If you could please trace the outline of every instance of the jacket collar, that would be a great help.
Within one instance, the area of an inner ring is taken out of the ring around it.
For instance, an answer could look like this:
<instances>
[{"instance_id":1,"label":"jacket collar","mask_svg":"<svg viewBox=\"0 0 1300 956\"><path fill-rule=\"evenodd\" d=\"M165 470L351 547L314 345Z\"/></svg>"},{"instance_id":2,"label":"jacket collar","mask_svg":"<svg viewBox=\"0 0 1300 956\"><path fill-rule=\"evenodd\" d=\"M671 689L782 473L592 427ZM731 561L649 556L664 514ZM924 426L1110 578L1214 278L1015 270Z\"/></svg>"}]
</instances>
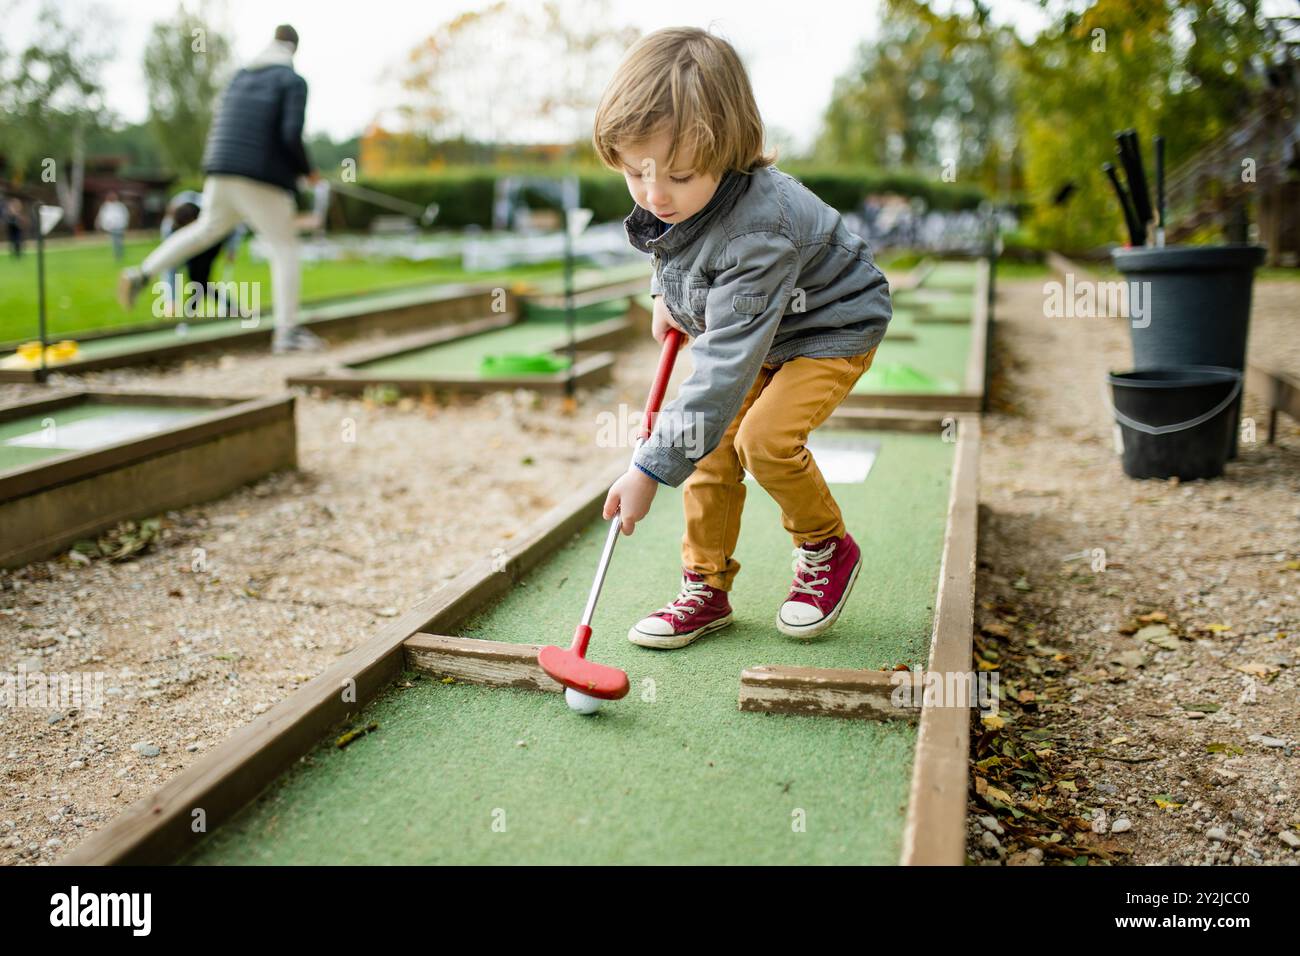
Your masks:
<instances>
[{"instance_id":1,"label":"jacket collar","mask_svg":"<svg viewBox=\"0 0 1300 956\"><path fill-rule=\"evenodd\" d=\"M273 40L249 62L245 65L245 69L254 70L280 65L292 67L295 48L292 44L283 41Z\"/></svg>"},{"instance_id":2,"label":"jacket collar","mask_svg":"<svg viewBox=\"0 0 1300 956\"><path fill-rule=\"evenodd\" d=\"M642 252L662 251L669 254L684 247L713 219L726 213L736 202L748 186L750 175L729 169L724 175L708 204L688 219L670 226L637 204L624 222L628 238L633 247Z\"/></svg>"}]
</instances>

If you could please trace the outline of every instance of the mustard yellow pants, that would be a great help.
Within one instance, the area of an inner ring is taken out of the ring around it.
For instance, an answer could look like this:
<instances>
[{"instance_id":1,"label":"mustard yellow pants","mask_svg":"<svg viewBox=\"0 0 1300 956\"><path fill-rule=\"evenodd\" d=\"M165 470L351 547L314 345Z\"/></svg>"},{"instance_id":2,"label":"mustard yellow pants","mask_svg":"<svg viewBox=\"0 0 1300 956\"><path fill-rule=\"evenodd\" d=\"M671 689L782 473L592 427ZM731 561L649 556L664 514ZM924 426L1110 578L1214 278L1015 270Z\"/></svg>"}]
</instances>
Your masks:
<instances>
[{"instance_id":1,"label":"mustard yellow pants","mask_svg":"<svg viewBox=\"0 0 1300 956\"><path fill-rule=\"evenodd\" d=\"M700 574L711 587L729 591L741 565L733 556L738 540L746 488L742 476L746 470L781 507L783 527L791 534L795 547L846 534L841 512L806 444L809 433L825 421L871 365L878 347L857 356L816 358L798 357L776 366L763 365L718 447L698 462L695 470L683 484L685 531L682 541L682 567Z\"/></svg>"}]
</instances>

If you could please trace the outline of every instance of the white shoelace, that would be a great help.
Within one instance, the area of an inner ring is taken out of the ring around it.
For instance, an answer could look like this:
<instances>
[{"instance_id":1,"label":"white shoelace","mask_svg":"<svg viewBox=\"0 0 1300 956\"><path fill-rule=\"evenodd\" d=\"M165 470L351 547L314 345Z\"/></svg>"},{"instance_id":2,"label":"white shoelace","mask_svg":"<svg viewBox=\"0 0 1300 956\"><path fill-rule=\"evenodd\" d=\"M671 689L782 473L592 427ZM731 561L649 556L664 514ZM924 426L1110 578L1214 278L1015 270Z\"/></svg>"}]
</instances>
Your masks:
<instances>
[{"instance_id":1,"label":"white shoelace","mask_svg":"<svg viewBox=\"0 0 1300 956\"><path fill-rule=\"evenodd\" d=\"M806 581L802 580L805 575L829 570L831 566L827 562L836 546L836 542L831 542L817 551L810 551L801 547L793 549L792 570L796 572L796 580L792 587L793 591L819 597L823 596L823 592L814 588L813 585L829 583L829 577L821 577Z\"/></svg>"},{"instance_id":2,"label":"white shoelace","mask_svg":"<svg viewBox=\"0 0 1300 956\"><path fill-rule=\"evenodd\" d=\"M683 576L682 589L673 601L658 610L655 614L671 613L679 620L683 620L687 613L695 613L705 602L705 597L712 597L712 591L707 583L703 581L696 582ZM695 607L678 607L685 604L688 600L697 602Z\"/></svg>"}]
</instances>

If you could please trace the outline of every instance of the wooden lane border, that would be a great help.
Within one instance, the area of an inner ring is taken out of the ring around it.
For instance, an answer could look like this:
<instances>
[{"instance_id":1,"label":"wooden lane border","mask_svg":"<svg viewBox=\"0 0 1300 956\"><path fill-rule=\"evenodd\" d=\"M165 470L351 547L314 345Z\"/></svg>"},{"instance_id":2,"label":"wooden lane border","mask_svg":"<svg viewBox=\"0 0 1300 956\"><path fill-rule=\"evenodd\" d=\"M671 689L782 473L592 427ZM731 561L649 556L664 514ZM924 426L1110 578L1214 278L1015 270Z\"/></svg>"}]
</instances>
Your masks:
<instances>
[{"instance_id":1,"label":"wooden lane border","mask_svg":"<svg viewBox=\"0 0 1300 956\"><path fill-rule=\"evenodd\" d=\"M991 279L991 261L987 258L981 258L977 265L977 276L971 325L972 332L967 361L965 388L966 393L977 397L976 411L983 412L986 399L991 304L989 292Z\"/></svg>"},{"instance_id":2,"label":"wooden lane border","mask_svg":"<svg viewBox=\"0 0 1300 956\"><path fill-rule=\"evenodd\" d=\"M387 305L382 295L319 305L318 310L342 311L340 315L304 319L301 324L328 341L335 342L368 332L395 331L461 320L490 312L494 294L492 287L457 285L430 287L428 297L417 297L413 291L400 301L392 302L398 295L390 293ZM202 352L253 347L270 343L273 333L269 312L264 312L256 327L233 332L216 338L194 339L180 338L165 345L157 345L139 350L76 360L49 366L48 371L71 374L168 361ZM173 328L174 323L136 325L129 329L79 335L77 341L93 341ZM37 382L37 369L0 369L0 382ZM314 308L303 308L309 314Z\"/></svg>"},{"instance_id":3,"label":"wooden lane border","mask_svg":"<svg viewBox=\"0 0 1300 956\"><path fill-rule=\"evenodd\" d=\"M610 485L628 466L621 459L541 517L531 529L495 556L480 559L398 619L393 620L321 674L240 729L149 796L128 807L58 861L65 865L160 864L173 862L202 839L191 829L195 813L202 810L209 831L230 819L344 721L348 720L399 677L405 663L404 641L422 631L452 632L483 606L507 593L527 574L600 515Z\"/></svg>"},{"instance_id":4,"label":"wooden lane border","mask_svg":"<svg viewBox=\"0 0 1300 956\"><path fill-rule=\"evenodd\" d=\"M1246 371L1246 384L1248 389L1262 398L1268 406L1269 412L1267 442L1272 445L1276 439L1278 412L1284 412L1294 420L1300 423L1300 377L1276 368L1249 362Z\"/></svg>"},{"instance_id":5,"label":"wooden lane border","mask_svg":"<svg viewBox=\"0 0 1300 956\"><path fill-rule=\"evenodd\" d=\"M921 711L900 863L907 865L963 865L965 860L965 831L971 710L968 702L929 702ZM978 524L978 485L980 426L978 418L968 417L960 422L932 636L926 672L942 676L945 687L949 685L948 675L970 675L972 671L975 583Z\"/></svg>"},{"instance_id":6,"label":"wooden lane border","mask_svg":"<svg viewBox=\"0 0 1300 956\"><path fill-rule=\"evenodd\" d=\"M849 392L842 407L889 408L927 412L980 413L985 407L991 312L989 300L991 265L988 257L977 260L977 272L970 323L971 335L961 391L950 393Z\"/></svg>"},{"instance_id":7,"label":"wooden lane border","mask_svg":"<svg viewBox=\"0 0 1300 956\"><path fill-rule=\"evenodd\" d=\"M778 665L759 665L745 668L740 679L739 709L744 711L881 720L899 719L915 721L921 709L911 702L920 699L918 692L923 686L921 674L913 672L893 672L876 670L841 668L818 668ZM896 703L893 696L902 684L910 688L903 703Z\"/></svg>"},{"instance_id":8,"label":"wooden lane border","mask_svg":"<svg viewBox=\"0 0 1300 956\"><path fill-rule=\"evenodd\" d=\"M542 670L537 659L543 645L513 643L418 632L405 641L406 665L411 668L435 676L479 685L561 693L564 688Z\"/></svg>"},{"instance_id":9,"label":"wooden lane border","mask_svg":"<svg viewBox=\"0 0 1300 956\"><path fill-rule=\"evenodd\" d=\"M85 451L75 450L0 472L0 523L6 531L0 566L13 567L54 554L75 541L126 519L138 518L217 497L273 471L296 467L295 398L289 395L243 399L93 390L71 391L33 401L19 402L0 407L0 423L88 402L109 405L198 405L212 408L150 434Z\"/></svg>"}]
</instances>

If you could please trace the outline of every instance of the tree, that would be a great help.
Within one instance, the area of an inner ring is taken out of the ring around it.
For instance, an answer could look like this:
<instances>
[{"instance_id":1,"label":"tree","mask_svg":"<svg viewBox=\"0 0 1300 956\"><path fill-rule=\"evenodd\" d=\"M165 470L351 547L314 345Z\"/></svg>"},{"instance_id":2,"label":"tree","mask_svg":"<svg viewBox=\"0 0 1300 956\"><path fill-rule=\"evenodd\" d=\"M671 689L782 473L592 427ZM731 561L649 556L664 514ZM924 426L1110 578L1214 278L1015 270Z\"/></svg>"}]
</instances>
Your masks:
<instances>
[{"instance_id":1,"label":"tree","mask_svg":"<svg viewBox=\"0 0 1300 956\"><path fill-rule=\"evenodd\" d=\"M1024 48L1021 67L1025 75L1019 111L1024 138L1027 197L1034 207L1030 222L1036 241L1050 247L1078 250L1120 239L1124 233L1117 203L1100 168L1102 163L1115 160L1114 132L1131 126L1141 133L1146 161L1151 164L1151 138L1158 132L1166 138L1170 170L1221 134L1250 109L1250 103L1265 81L1260 68L1276 45L1255 0L1092 0L1086 3L1045 3L1057 21ZM1070 182L1075 188L1067 204L1055 205L1048 200Z\"/></svg>"},{"instance_id":2,"label":"tree","mask_svg":"<svg viewBox=\"0 0 1300 956\"><path fill-rule=\"evenodd\" d=\"M227 78L231 56L229 44L223 34L211 29L201 9L192 13L183 3L171 20L158 22L153 27L144 55L143 65L149 101L149 123L162 154L175 170L183 174L199 173L207 133L213 117L213 111Z\"/></svg>"},{"instance_id":3,"label":"tree","mask_svg":"<svg viewBox=\"0 0 1300 956\"><path fill-rule=\"evenodd\" d=\"M551 1L536 8L499 2L481 10L456 16L411 50L401 82L409 97L397 110L409 131L431 140L462 139L498 143L581 140L589 128L603 83L637 34L636 30L611 28L608 0L586 0L563 8Z\"/></svg>"},{"instance_id":4,"label":"tree","mask_svg":"<svg viewBox=\"0 0 1300 956\"><path fill-rule=\"evenodd\" d=\"M10 62L0 60L0 137L9 163L18 179L29 172L54 185L67 221L78 222L81 213L86 137L108 120L99 73L109 51L91 52L81 30L63 22L54 5L46 4L39 10L35 39ZM89 18L103 23L108 17L101 11Z\"/></svg>"},{"instance_id":5,"label":"tree","mask_svg":"<svg viewBox=\"0 0 1300 956\"><path fill-rule=\"evenodd\" d=\"M1010 29L992 24L986 3L975 1L969 14L936 12L921 0L887 0L878 38L859 47L856 64L837 81L814 152L817 160L880 167L900 166L930 170L990 188L1007 185L1003 166L1013 156L1015 145L1014 89L1016 40Z\"/></svg>"}]
</instances>

